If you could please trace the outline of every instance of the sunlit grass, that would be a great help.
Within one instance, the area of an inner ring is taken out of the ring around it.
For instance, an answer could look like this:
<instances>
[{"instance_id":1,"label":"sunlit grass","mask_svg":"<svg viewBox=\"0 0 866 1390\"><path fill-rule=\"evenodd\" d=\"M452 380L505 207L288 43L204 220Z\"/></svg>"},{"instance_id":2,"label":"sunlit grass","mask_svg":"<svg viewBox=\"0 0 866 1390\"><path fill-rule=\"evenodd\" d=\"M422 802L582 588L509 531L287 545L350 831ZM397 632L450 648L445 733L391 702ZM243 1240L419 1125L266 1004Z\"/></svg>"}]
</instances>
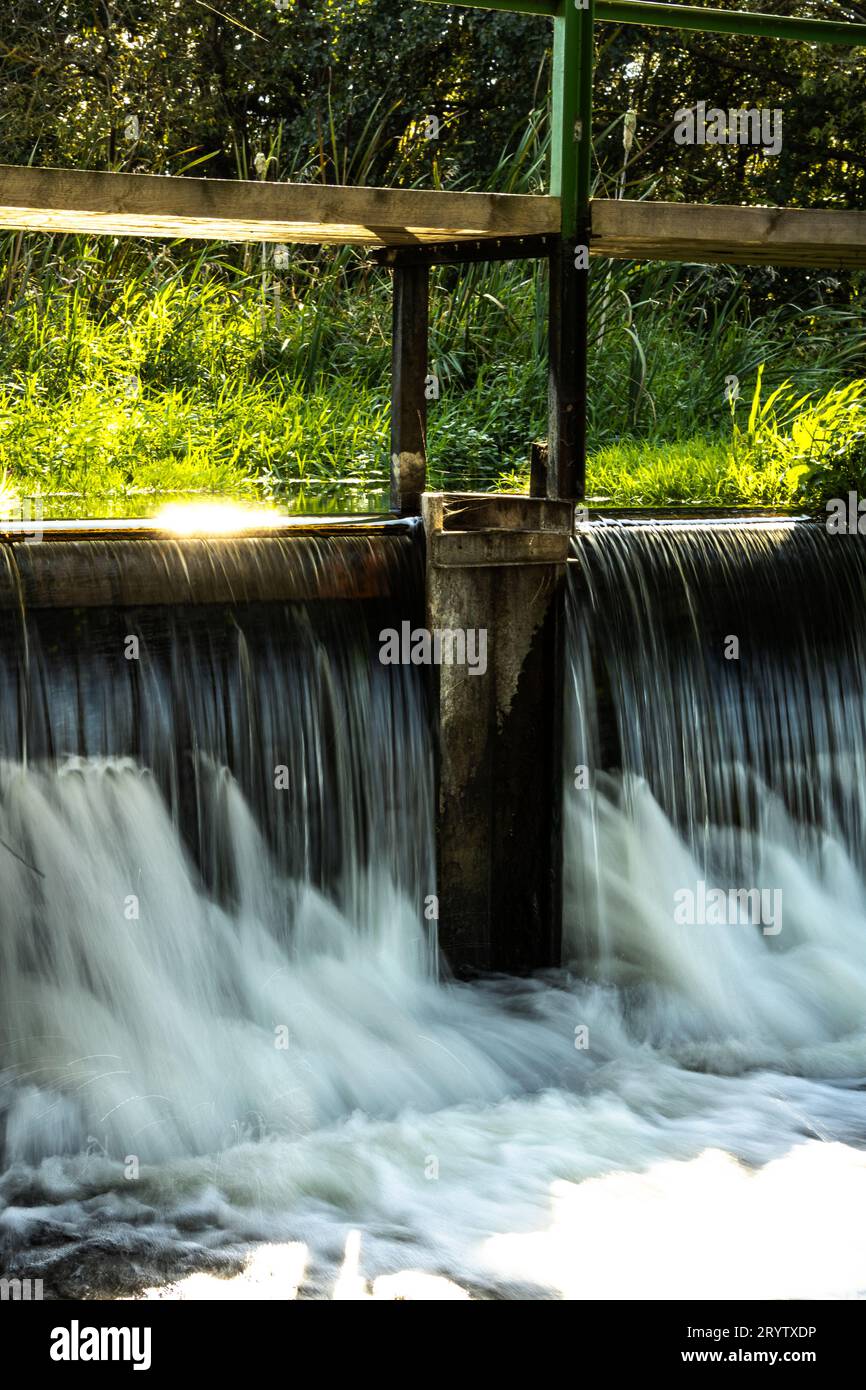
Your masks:
<instances>
[{"instance_id":1,"label":"sunlit grass","mask_svg":"<svg viewBox=\"0 0 866 1390\"><path fill-rule=\"evenodd\" d=\"M0 471L9 493L41 499L46 516L152 513L156 494L191 494L287 504L297 510L384 507L389 467L391 283L349 247L328 254L293 250L290 271L278 276L259 248L205 247L196 253L151 242L0 237L0 287L7 296L0 337ZM744 273L727 268L616 263L593 267L590 317L589 492L626 506L685 503L780 505L792 491L766 447L730 448L731 420L723 385L733 371L748 402L763 370L768 392L790 378L800 393L818 393L864 372L866 329L860 308L774 306L756 318ZM429 482L432 488L526 486L530 442L546 434L546 275L542 264L504 263L435 272L431 305L430 368L439 385L428 411Z\"/></svg>"},{"instance_id":2,"label":"sunlit grass","mask_svg":"<svg viewBox=\"0 0 866 1390\"><path fill-rule=\"evenodd\" d=\"M730 440L696 438L672 443L626 440L607 445L590 455L587 470L587 497L591 505L618 507L658 507L693 505L728 507L741 506L788 506L792 499L791 490L785 486L780 474L769 465L759 468L746 463L736 464L732 458ZM501 485L508 490L524 490L528 482L528 469L504 476Z\"/></svg>"},{"instance_id":3,"label":"sunlit grass","mask_svg":"<svg viewBox=\"0 0 866 1390\"><path fill-rule=\"evenodd\" d=\"M721 440L694 439L680 443L653 444L637 441L625 441L604 447L592 456L587 470L587 495L597 502L636 506L660 506L699 502L709 505L727 506L745 502L765 501L764 490L756 486L746 489L738 486L730 476L727 445Z\"/></svg>"}]
</instances>

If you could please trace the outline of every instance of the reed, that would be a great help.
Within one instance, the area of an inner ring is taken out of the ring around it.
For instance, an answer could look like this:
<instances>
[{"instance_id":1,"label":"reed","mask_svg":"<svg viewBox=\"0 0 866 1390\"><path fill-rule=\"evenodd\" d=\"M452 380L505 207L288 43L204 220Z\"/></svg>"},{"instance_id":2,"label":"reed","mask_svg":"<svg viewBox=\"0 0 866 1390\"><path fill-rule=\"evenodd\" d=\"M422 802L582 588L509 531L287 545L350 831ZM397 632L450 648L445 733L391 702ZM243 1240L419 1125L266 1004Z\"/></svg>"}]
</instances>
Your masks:
<instances>
[{"instance_id":1,"label":"reed","mask_svg":"<svg viewBox=\"0 0 866 1390\"><path fill-rule=\"evenodd\" d=\"M9 234L0 239L0 469L20 494L40 494L50 510L111 498L114 510L138 510L143 492L199 489L297 500L300 486L375 492L387 479L390 291L387 272L372 267L358 250L290 247L287 267L277 268L271 248ZM781 489L766 451L737 454L718 472L718 447L731 437L725 381L736 375L743 401L752 397L760 372L764 391L794 380L799 395L818 395L866 371L866 319L857 275L845 285L814 274L792 296L784 279L764 270L610 262L595 264L591 282L590 490L621 499L756 501ZM436 486L525 486L528 445L546 429L546 271L539 263L441 268L434 274L431 313L431 366L441 385L428 422L431 479ZM287 151L279 128L259 164L269 176L363 182L390 158L391 183L436 182L437 167L419 174L411 141L383 149L390 111L374 111L360 147L342 151L332 122L317 152ZM488 185L506 191L536 191L542 186L546 161L544 121L537 112L505 149ZM249 177L249 155L238 150L238 173Z\"/></svg>"}]
</instances>

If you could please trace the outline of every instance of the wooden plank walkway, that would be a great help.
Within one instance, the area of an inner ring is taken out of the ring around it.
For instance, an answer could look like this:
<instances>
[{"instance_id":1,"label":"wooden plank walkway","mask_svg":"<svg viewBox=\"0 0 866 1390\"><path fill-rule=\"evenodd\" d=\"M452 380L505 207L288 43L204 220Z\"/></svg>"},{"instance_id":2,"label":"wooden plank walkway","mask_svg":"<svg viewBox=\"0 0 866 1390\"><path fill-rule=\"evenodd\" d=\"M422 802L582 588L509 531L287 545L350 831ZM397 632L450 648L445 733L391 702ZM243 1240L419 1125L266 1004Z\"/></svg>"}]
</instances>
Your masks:
<instances>
[{"instance_id":1,"label":"wooden plank walkway","mask_svg":"<svg viewBox=\"0 0 866 1390\"><path fill-rule=\"evenodd\" d=\"M866 268L866 211L794 209L603 200L594 200L591 205L591 253L600 255L641 260L663 260L835 268Z\"/></svg>"},{"instance_id":2,"label":"wooden plank walkway","mask_svg":"<svg viewBox=\"0 0 866 1390\"><path fill-rule=\"evenodd\" d=\"M0 228L72 233L79 232L235 241L355 244L363 246L391 246L492 237L531 236L559 231L559 201L551 197L227 180L0 166Z\"/></svg>"},{"instance_id":3,"label":"wooden plank walkway","mask_svg":"<svg viewBox=\"0 0 866 1390\"><path fill-rule=\"evenodd\" d=\"M79 232L235 241L323 243L390 247L556 235L560 227L560 202L555 197L222 180L0 166L0 228L67 233ZM591 254L639 259L865 268L866 264L866 211L789 209L602 200L591 202Z\"/></svg>"}]
</instances>

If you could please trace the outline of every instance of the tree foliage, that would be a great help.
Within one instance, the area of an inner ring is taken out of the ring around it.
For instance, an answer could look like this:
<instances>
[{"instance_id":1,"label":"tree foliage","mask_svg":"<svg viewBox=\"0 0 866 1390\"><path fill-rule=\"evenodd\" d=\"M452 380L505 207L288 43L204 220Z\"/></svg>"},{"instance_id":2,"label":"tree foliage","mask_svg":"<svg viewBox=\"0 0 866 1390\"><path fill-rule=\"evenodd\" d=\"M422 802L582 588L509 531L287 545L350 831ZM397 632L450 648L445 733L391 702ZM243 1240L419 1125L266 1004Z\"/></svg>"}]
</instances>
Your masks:
<instances>
[{"instance_id":1,"label":"tree foliage","mask_svg":"<svg viewBox=\"0 0 866 1390\"><path fill-rule=\"evenodd\" d=\"M476 187L508 177L503 151L516 148L534 112L542 129L549 83L551 27L544 19L409 0L135 0L5 0L0 24L3 94L0 109L0 155L4 161L167 173L198 172L227 177L252 174L256 154L273 155L267 176ZM623 172L622 120L627 109L637 111L637 138L625 169L625 193L702 201L756 201L793 205L864 206L866 177L866 51L609 24L596 27L595 150L600 191L611 194ZM724 108L766 106L783 110L784 145L776 159L748 147L692 148L673 145L674 112L699 100ZM808 0L761 0L763 9L866 21L866 5ZM423 140L418 125L429 114L441 123L438 140Z\"/></svg>"}]
</instances>

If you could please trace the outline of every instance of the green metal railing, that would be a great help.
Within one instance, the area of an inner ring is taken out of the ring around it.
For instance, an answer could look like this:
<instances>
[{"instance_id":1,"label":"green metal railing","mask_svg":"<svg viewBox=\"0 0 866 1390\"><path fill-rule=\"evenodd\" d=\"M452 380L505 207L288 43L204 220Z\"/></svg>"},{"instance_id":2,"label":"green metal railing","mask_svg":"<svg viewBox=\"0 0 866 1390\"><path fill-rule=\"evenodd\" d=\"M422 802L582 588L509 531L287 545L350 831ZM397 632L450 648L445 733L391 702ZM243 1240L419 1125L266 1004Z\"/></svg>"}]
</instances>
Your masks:
<instances>
[{"instance_id":1,"label":"green metal railing","mask_svg":"<svg viewBox=\"0 0 866 1390\"><path fill-rule=\"evenodd\" d=\"M742 33L765 39L800 39L806 43L843 43L852 46L862 43L866 26L844 19L798 19L779 14L762 14L745 10L718 10L693 4L653 4L651 0L599 0L595 7L596 25L606 20L618 24L649 24L668 29L697 29L704 33ZM431 0L435 4L459 4L472 10L510 10L514 14L538 14L545 18L555 19L571 8L586 10L582 4L573 4L573 0Z\"/></svg>"},{"instance_id":2,"label":"green metal railing","mask_svg":"<svg viewBox=\"0 0 866 1390\"><path fill-rule=\"evenodd\" d=\"M588 208L591 180L591 118L592 112L593 24L608 22L847 46L866 46L866 24L778 15L639 0L429 0L433 3L455 3L461 6L547 17L554 20L554 45L552 87L552 127L550 192L562 200L562 236L573 236Z\"/></svg>"},{"instance_id":3,"label":"green metal railing","mask_svg":"<svg viewBox=\"0 0 866 1390\"><path fill-rule=\"evenodd\" d=\"M595 22L613 22L753 36L769 37L857 46L864 43L863 32L866 26L855 22L814 19L668 3L654 3L650 0L597 0L595 7ZM569 0L431 0L432 3L458 3L462 6L536 15L551 18L561 17L567 9L585 10L586 6Z\"/></svg>"},{"instance_id":4,"label":"green metal railing","mask_svg":"<svg viewBox=\"0 0 866 1390\"><path fill-rule=\"evenodd\" d=\"M646 3L642 0L599 0L596 9L596 20L749 36L766 37L850 46L866 44L866 25L843 21L833 21L689 6L670 3ZM550 12L542 9L534 12L543 14ZM558 13L559 5L552 12ZM498 4L492 8L504 8Z\"/></svg>"}]
</instances>

